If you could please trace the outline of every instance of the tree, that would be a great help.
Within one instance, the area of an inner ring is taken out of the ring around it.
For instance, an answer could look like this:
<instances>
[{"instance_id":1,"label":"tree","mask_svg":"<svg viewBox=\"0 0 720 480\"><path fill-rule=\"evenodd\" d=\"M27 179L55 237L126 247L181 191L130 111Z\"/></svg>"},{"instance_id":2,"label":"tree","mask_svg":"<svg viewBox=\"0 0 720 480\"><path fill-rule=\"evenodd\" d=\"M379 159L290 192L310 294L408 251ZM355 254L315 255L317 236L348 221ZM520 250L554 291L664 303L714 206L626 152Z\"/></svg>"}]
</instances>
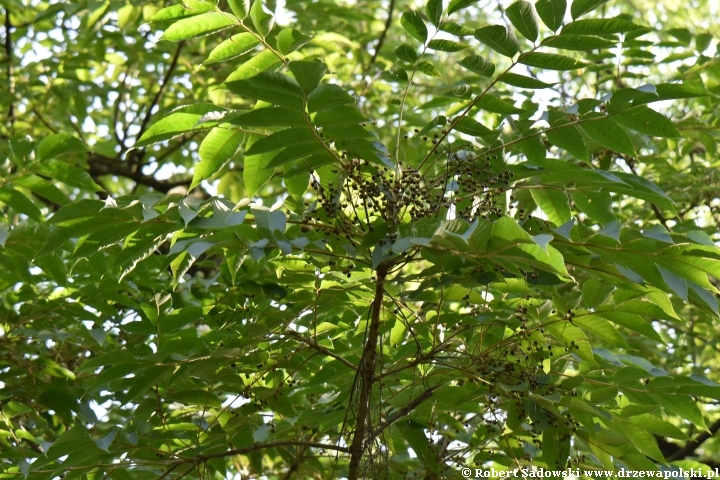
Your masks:
<instances>
[{"instance_id":1,"label":"tree","mask_svg":"<svg viewBox=\"0 0 720 480\"><path fill-rule=\"evenodd\" d=\"M717 153L720 70L709 5L673 14L662 2L646 12L601 0L491 2L430 0L427 4L288 2L284 5L240 0L137 5L118 1L46 3L5 0L4 7L4 81L0 192L0 283L1 478L228 478L442 478L455 476L462 467L602 470L718 467L718 359L716 326L720 271Z\"/></svg>"}]
</instances>

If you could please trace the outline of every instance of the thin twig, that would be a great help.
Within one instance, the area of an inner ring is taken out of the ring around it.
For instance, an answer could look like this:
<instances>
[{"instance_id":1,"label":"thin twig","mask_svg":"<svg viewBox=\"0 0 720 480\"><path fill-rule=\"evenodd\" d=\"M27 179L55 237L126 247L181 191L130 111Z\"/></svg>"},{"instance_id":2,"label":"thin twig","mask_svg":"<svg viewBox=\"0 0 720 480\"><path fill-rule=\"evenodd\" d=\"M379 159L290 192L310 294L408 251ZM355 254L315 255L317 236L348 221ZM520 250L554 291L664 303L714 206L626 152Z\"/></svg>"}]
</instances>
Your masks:
<instances>
[{"instance_id":1,"label":"thin twig","mask_svg":"<svg viewBox=\"0 0 720 480\"><path fill-rule=\"evenodd\" d=\"M149 106L137 135L139 139L145 131L152 116L152 111L158 103L167 87L177 65L178 61L184 42L181 41L178 46L170 64L165 74L159 89L151 102Z\"/></svg>"},{"instance_id":2,"label":"thin twig","mask_svg":"<svg viewBox=\"0 0 720 480\"><path fill-rule=\"evenodd\" d=\"M386 38L387 33L391 25L394 12L395 0L390 0L388 8L388 13L384 28L380 36L374 49L374 52L370 60L370 64L374 63L377 58Z\"/></svg>"},{"instance_id":3,"label":"thin twig","mask_svg":"<svg viewBox=\"0 0 720 480\"><path fill-rule=\"evenodd\" d=\"M5 10L5 20L4 24L5 28L5 41L4 45L5 49L7 65L7 73L9 88L8 92L10 96L10 103L8 109L8 127L12 130L15 118L15 101L14 96L15 92L14 75L13 52L12 36L11 35L13 26L12 25L10 17L10 9L6 5Z\"/></svg>"}]
</instances>

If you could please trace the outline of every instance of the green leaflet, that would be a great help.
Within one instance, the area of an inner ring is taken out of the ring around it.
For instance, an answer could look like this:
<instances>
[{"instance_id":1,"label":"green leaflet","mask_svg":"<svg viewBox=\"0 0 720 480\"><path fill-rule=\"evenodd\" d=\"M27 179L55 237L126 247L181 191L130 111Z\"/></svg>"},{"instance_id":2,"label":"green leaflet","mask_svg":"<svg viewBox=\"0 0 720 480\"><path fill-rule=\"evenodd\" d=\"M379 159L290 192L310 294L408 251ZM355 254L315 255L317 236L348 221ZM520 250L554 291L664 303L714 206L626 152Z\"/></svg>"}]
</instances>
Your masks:
<instances>
[{"instance_id":1,"label":"green leaflet","mask_svg":"<svg viewBox=\"0 0 720 480\"><path fill-rule=\"evenodd\" d=\"M643 105L641 105L621 112L611 117L619 124L636 131L652 136L668 138L677 138L681 136L674 124L663 115Z\"/></svg>"},{"instance_id":2,"label":"green leaflet","mask_svg":"<svg viewBox=\"0 0 720 480\"><path fill-rule=\"evenodd\" d=\"M425 435L423 426L413 421L401 421L396 424L397 428L401 431L404 438L422 460L426 467L436 474L440 472L435 456L430 448L428 441Z\"/></svg>"},{"instance_id":3,"label":"green leaflet","mask_svg":"<svg viewBox=\"0 0 720 480\"><path fill-rule=\"evenodd\" d=\"M265 153L256 155L246 155L244 159L243 179L249 196L254 196L258 191L274 174L274 170L265 168L273 157L272 151L269 151ZM263 138L249 133L246 145L246 151L253 147L256 142Z\"/></svg>"},{"instance_id":4,"label":"green leaflet","mask_svg":"<svg viewBox=\"0 0 720 480\"><path fill-rule=\"evenodd\" d=\"M441 78L442 75L437 67L431 63L426 61L420 61L418 64L418 69L427 76Z\"/></svg>"},{"instance_id":5,"label":"green leaflet","mask_svg":"<svg viewBox=\"0 0 720 480\"><path fill-rule=\"evenodd\" d=\"M262 0L254 0L250 10L250 16L255 27L260 35L264 37L272 30L274 23L274 17L270 11L264 6Z\"/></svg>"},{"instance_id":6,"label":"green leaflet","mask_svg":"<svg viewBox=\"0 0 720 480\"><path fill-rule=\"evenodd\" d=\"M161 9L155 13L150 18L146 19L148 23L180 19L197 15L202 12L199 12L187 9L180 5L173 5Z\"/></svg>"},{"instance_id":7,"label":"green leaflet","mask_svg":"<svg viewBox=\"0 0 720 480\"><path fill-rule=\"evenodd\" d=\"M153 124L145 131L135 144L136 148L144 147L167 140L188 132L210 128L212 124L198 124L205 114L212 112L223 111L224 109L211 104L199 103L176 109Z\"/></svg>"},{"instance_id":8,"label":"green leaflet","mask_svg":"<svg viewBox=\"0 0 720 480\"><path fill-rule=\"evenodd\" d=\"M688 436L681 430L669 422L663 421L652 415L645 413L634 417L633 422L639 425L650 433L670 438L681 440L687 440ZM635 407L641 407L639 404Z\"/></svg>"},{"instance_id":9,"label":"green leaflet","mask_svg":"<svg viewBox=\"0 0 720 480\"><path fill-rule=\"evenodd\" d=\"M444 21L439 27L440 30L459 36L468 36L473 35L475 30L473 28L465 27L453 22L449 21Z\"/></svg>"},{"instance_id":10,"label":"green leaflet","mask_svg":"<svg viewBox=\"0 0 720 480\"><path fill-rule=\"evenodd\" d=\"M588 65L587 63L562 55L545 53L531 52L521 56L518 60L518 62L528 66L552 70L557 70L562 71L579 69Z\"/></svg>"},{"instance_id":11,"label":"green leaflet","mask_svg":"<svg viewBox=\"0 0 720 480\"><path fill-rule=\"evenodd\" d=\"M33 193L41 198L46 199L59 205L64 206L70 202L63 192L59 189L51 182L35 175L31 174L28 174L12 180L14 184L27 188Z\"/></svg>"},{"instance_id":12,"label":"green leaflet","mask_svg":"<svg viewBox=\"0 0 720 480\"><path fill-rule=\"evenodd\" d=\"M235 21L230 16L217 12L210 12L182 19L172 24L164 33L162 38L171 41L180 41L211 34L235 25Z\"/></svg>"},{"instance_id":13,"label":"green leaflet","mask_svg":"<svg viewBox=\"0 0 720 480\"><path fill-rule=\"evenodd\" d=\"M589 159L587 148L583 139L582 135L576 125L572 124L565 126L554 126L545 132L548 139L552 144L564 149L574 157L580 160L587 162Z\"/></svg>"},{"instance_id":14,"label":"green leaflet","mask_svg":"<svg viewBox=\"0 0 720 480\"><path fill-rule=\"evenodd\" d=\"M263 127L286 126L300 126L306 124L305 117L300 111L280 106L269 107L252 110L239 116L234 116L230 118L226 119L230 124L245 127Z\"/></svg>"},{"instance_id":15,"label":"green leaflet","mask_svg":"<svg viewBox=\"0 0 720 480\"><path fill-rule=\"evenodd\" d=\"M401 24L405 31L422 43L426 43L428 33L427 28L420 14L416 12L404 12L401 17Z\"/></svg>"},{"instance_id":16,"label":"green leaflet","mask_svg":"<svg viewBox=\"0 0 720 480\"><path fill-rule=\"evenodd\" d=\"M480 0L451 0L448 6L448 15L460 10L468 7L478 2Z\"/></svg>"},{"instance_id":17,"label":"green leaflet","mask_svg":"<svg viewBox=\"0 0 720 480\"><path fill-rule=\"evenodd\" d=\"M617 348L630 348L623 337L612 325L609 321L598 316L591 315L575 317L574 320L575 324L585 331L591 333L604 341L609 346ZM586 289L584 285L583 290L583 298L586 298ZM593 294L589 292L588 296Z\"/></svg>"},{"instance_id":18,"label":"green leaflet","mask_svg":"<svg viewBox=\"0 0 720 480\"><path fill-rule=\"evenodd\" d=\"M246 155L255 155L274 151L282 148L313 143L317 141L315 136L307 127L293 127L273 133L269 136L255 140L252 144L246 151Z\"/></svg>"},{"instance_id":19,"label":"green leaflet","mask_svg":"<svg viewBox=\"0 0 720 480\"><path fill-rule=\"evenodd\" d=\"M250 10L250 0L228 0L228 4L236 17L241 20L245 18L248 14Z\"/></svg>"},{"instance_id":20,"label":"green leaflet","mask_svg":"<svg viewBox=\"0 0 720 480\"><path fill-rule=\"evenodd\" d=\"M312 92L319 85L320 81L327 71L327 66L323 63L319 61L292 61L287 65L293 74L295 79L305 93L308 94Z\"/></svg>"},{"instance_id":21,"label":"green leaflet","mask_svg":"<svg viewBox=\"0 0 720 480\"><path fill-rule=\"evenodd\" d=\"M471 55L462 59L458 63L465 68L473 72L486 77L492 77L495 70L495 66L489 61L482 57L475 55Z\"/></svg>"},{"instance_id":22,"label":"green leaflet","mask_svg":"<svg viewBox=\"0 0 720 480\"><path fill-rule=\"evenodd\" d=\"M559 35L549 37L543 40L542 45L559 49L584 51L588 50L603 49L613 48L619 42L596 36L588 35L576 35L563 33Z\"/></svg>"},{"instance_id":23,"label":"green leaflet","mask_svg":"<svg viewBox=\"0 0 720 480\"><path fill-rule=\"evenodd\" d=\"M574 21L581 16L594 10L605 3L609 0L574 0L571 5L571 15Z\"/></svg>"},{"instance_id":24,"label":"green leaflet","mask_svg":"<svg viewBox=\"0 0 720 480\"><path fill-rule=\"evenodd\" d=\"M447 52L455 52L460 51L469 47L469 45L462 43L449 40L441 39L434 39L427 43L429 44L426 46L430 49Z\"/></svg>"},{"instance_id":25,"label":"green leaflet","mask_svg":"<svg viewBox=\"0 0 720 480\"><path fill-rule=\"evenodd\" d=\"M533 42L537 41L539 30L535 10L532 3L523 0L519 0L506 8L505 13L512 23L513 25L524 37Z\"/></svg>"},{"instance_id":26,"label":"green leaflet","mask_svg":"<svg viewBox=\"0 0 720 480\"><path fill-rule=\"evenodd\" d=\"M534 162L543 161L546 156L546 149L540 136L536 135L524 139L515 144L516 148L525 155L529 162Z\"/></svg>"},{"instance_id":27,"label":"green leaflet","mask_svg":"<svg viewBox=\"0 0 720 480\"><path fill-rule=\"evenodd\" d=\"M443 0L428 0L426 4L425 10L428 18L433 25L439 25L442 16L443 8Z\"/></svg>"},{"instance_id":28,"label":"green leaflet","mask_svg":"<svg viewBox=\"0 0 720 480\"><path fill-rule=\"evenodd\" d=\"M225 83L235 82L241 80L246 80L254 77L261 73L278 68L281 64L280 60L271 50L264 50L252 57L242 64L225 79Z\"/></svg>"},{"instance_id":29,"label":"green leaflet","mask_svg":"<svg viewBox=\"0 0 720 480\"><path fill-rule=\"evenodd\" d=\"M534 78L512 73L506 73L498 78L498 81L504 83L521 88L534 89L545 89L553 86L553 84L543 82Z\"/></svg>"},{"instance_id":30,"label":"green leaflet","mask_svg":"<svg viewBox=\"0 0 720 480\"><path fill-rule=\"evenodd\" d=\"M69 186L75 187L84 190L94 192L101 191L104 189L96 184L88 173L82 169L59 160L53 160L43 162L34 168L35 172L40 175L59 181Z\"/></svg>"},{"instance_id":31,"label":"green leaflet","mask_svg":"<svg viewBox=\"0 0 720 480\"><path fill-rule=\"evenodd\" d=\"M279 32L276 39L278 51L284 55L286 55L298 49L309 42L313 37L304 34L295 29L285 28Z\"/></svg>"},{"instance_id":32,"label":"green leaflet","mask_svg":"<svg viewBox=\"0 0 720 480\"><path fill-rule=\"evenodd\" d=\"M669 83L665 84L655 84L655 93L647 93L634 99L632 105L640 105L665 100L685 98L696 98L711 95L709 91L704 88L683 83Z\"/></svg>"},{"instance_id":33,"label":"green leaflet","mask_svg":"<svg viewBox=\"0 0 720 480\"><path fill-rule=\"evenodd\" d=\"M357 124L367 120L356 107L348 105L341 105L321 110L316 114L314 120L315 124L321 127L346 125Z\"/></svg>"},{"instance_id":34,"label":"green leaflet","mask_svg":"<svg viewBox=\"0 0 720 480\"><path fill-rule=\"evenodd\" d=\"M454 129L462 133L476 137L481 137L490 135L494 132L472 118L468 117L463 117L456 123Z\"/></svg>"},{"instance_id":35,"label":"green leaflet","mask_svg":"<svg viewBox=\"0 0 720 480\"><path fill-rule=\"evenodd\" d=\"M397 58L401 60L411 64L416 62L418 58L417 52L409 44L403 44L395 50L395 54Z\"/></svg>"},{"instance_id":36,"label":"green leaflet","mask_svg":"<svg viewBox=\"0 0 720 480\"><path fill-rule=\"evenodd\" d=\"M68 134L59 133L50 135L44 138L38 144L36 148L36 157L40 161L61 156L72 153L80 153L88 150L82 141Z\"/></svg>"},{"instance_id":37,"label":"green leaflet","mask_svg":"<svg viewBox=\"0 0 720 480\"><path fill-rule=\"evenodd\" d=\"M618 387L614 385L604 387L600 387L595 389L591 392L590 397L591 402L596 404L603 403L607 403L613 401L617 397L618 393Z\"/></svg>"},{"instance_id":38,"label":"green leaflet","mask_svg":"<svg viewBox=\"0 0 720 480\"><path fill-rule=\"evenodd\" d=\"M572 345L573 341L577 346L575 352L580 358L593 364L596 364L592 350L586 336L581 329L567 322L559 323L548 325L547 330L564 345Z\"/></svg>"},{"instance_id":39,"label":"green leaflet","mask_svg":"<svg viewBox=\"0 0 720 480\"><path fill-rule=\"evenodd\" d=\"M594 35L603 34L624 33L639 30L644 30L646 28L620 18L605 18L601 19L589 19L577 20L565 26L562 31L563 34L584 35Z\"/></svg>"},{"instance_id":40,"label":"green leaflet","mask_svg":"<svg viewBox=\"0 0 720 480\"><path fill-rule=\"evenodd\" d=\"M247 80L234 81L226 84L229 91L242 97L266 101L275 105L287 107L297 110L302 110L303 106L303 93L300 87L294 79L275 72L263 72Z\"/></svg>"},{"instance_id":41,"label":"green leaflet","mask_svg":"<svg viewBox=\"0 0 720 480\"><path fill-rule=\"evenodd\" d=\"M618 419L608 426L623 434L641 453L657 461L664 463L665 459L652 436L640 426Z\"/></svg>"},{"instance_id":42,"label":"green leaflet","mask_svg":"<svg viewBox=\"0 0 720 480\"><path fill-rule=\"evenodd\" d=\"M214 48L203 63L205 65L227 61L240 56L254 49L260 42L255 36L250 33L245 32L234 35L230 38L224 41Z\"/></svg>"},{"instance_id":43,"label":"green leaflet","mask_svg":"<svg viewBox=\"0 0 720 480\"><path fill-rule=\"evenodd\" d=\"M295 145L291 145L275 155L265 168L272 169L276 167L281 166L291 161L307 157L325 151L325 149L322 144L315 142L309 142L307 143L302 143Z\"/></svg>"},{"instance_id":44,"label":"green leaflet","mask_svg":"<svg viewBox=\"0 0 720 480\"><path fill-rule=\"evenodd\" d=\"M8 186L0 187L0 202L7 204L18 214L24 214L36 221L39 222L43 221L43 216L40 210L35 205L32 200L19 191Z\"/></svg>"},{"instance_id":45,"label":"green leaflet","mask_svg":"<svg viewBox=\"0 0 720 480\"><path fill-rule=\"evenodd\" d=\"M476 30L474 35L476 39L498 52L508 57L514 57L517 53L519 49L519 45L516 38L505 26L497 25L490 25L492 26L483 27Z\"/></svg>"},{"instance_id":46,"label":"green leaflet","mask_svg":"<svg viewBox=\"0 0 720 480\"><path fill-rule=\"evenodd\" d=\"M484 94L475 105L481 109L489 112L507 115L523 113L524 110L516 107L511 103L505 101L491 94Z\"/></svg>"},{"instance_id":47,"label":"green leaflet","mask_svg":"<svg viewBox=\"0 0 720 480\"><path fill-rule=\"evenodd\" d=\"M597 141L606 148L631 156L635 156L635 150L631 140L623 128L610 117L605 117L600 114L590 114L582 119L593 119L590 121L583 121L579 123L580 128L591 138Z\"/></svg>"},{"instance_id":48,"label":"green leaflet","mask_svg":"<svg viewBox=\"0 0 720 480\"><path fill-rule=\"evenodd\" d=\"M660 343L665 343L662 339L647 321L643 320L640 316L635 314L617 311L598 311L597 314L602 317L612 322L639 333Z\"/></svg>"},{"instance_id":49,"label":"green leaflet","mask_svg":"<svg viewBox=\"0 0 720 480\"><path fill-rule=\"evenodd\" d=\"M535 5L535 7L540 18L547 27L554 32L554 31L558 30L564 19L567 8L567 4L566 0L538 0Z\"/></svg>"},{"instance_id":50,"label":"green leaflet","mask_svg":"<svg viewBox=\"0 0 720 480\"><path fill-rule=\"evenodd\" d=\"M343 105L355 104L355 99L339 86L330 84L326 84L318 87L308 96L308 111L311 113Z\"/></svg>"},{"instance_id":51,"label":"green leaflet","mask_svg":"<svg viewBox=\"0 0 720 480\"><path fill-rule=\"evenodd\" d=\"M240 147L244 138L244 132L238 130L216 127L210 131L201 144L199 150L200 162L194 166L193 180L189 188L191 190L195 187L203 180L207 180L220 171L225 164L233 158Z\"/></svg>"},{"instance_id":52,"label":"green leaflet","mask_svg":"<svg viewBox=\"0 0 720 480\"><path fill-rule=\"evenodd\" d=\"M558 227L569 221L571 217L571 211L566 192L562 188L554 189L550 187L546 188L541 188L531 189L530 192L534 200L547 216L548 219Z\"/></svg>"},{"instance_id":53,"label":"green leaflet","mask_svg":"<svg viewBox=\"0 0 720 480\"><path fill-rule=\"evenodd\" d=\"M574 202L580 210L591 218L598 221L603 224L610 222L616 219L612 209L612 200L609 193L600 190L587 193L580 191L575 191L571 193Z\"/></svg>"}]
</instances>

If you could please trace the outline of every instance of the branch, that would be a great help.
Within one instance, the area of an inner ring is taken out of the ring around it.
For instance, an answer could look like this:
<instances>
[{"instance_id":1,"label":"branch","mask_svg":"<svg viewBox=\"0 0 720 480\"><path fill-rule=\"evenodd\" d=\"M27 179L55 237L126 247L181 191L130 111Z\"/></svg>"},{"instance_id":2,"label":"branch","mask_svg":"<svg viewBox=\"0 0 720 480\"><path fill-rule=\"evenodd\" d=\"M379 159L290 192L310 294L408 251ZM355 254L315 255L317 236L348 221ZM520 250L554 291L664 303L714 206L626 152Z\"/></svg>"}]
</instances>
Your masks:
<instances>
[{"instance_id":1,"label":"branch","mask_svg":"<svg viewBox=\"0 0 720 480\"><path fill-rule=\"evenodd\" d=\"M157 105L169 82L177 65L177 64L184 42L180 42L177 48L173 58L165 74L159 89L150 104L142 123L139 132L136 134L139 139L146 130L151 117L153 108Z\"/></svg>"},{"instance_id":2,"label":"branch","mask_svg":"<svg viewBox=\"0 0 720 480\"><path fill-rule=\"evenodd\" d=\"M656 217L660 222L666 229L671 230L668 226L667 222L668 220L663 214L657 205L653 203L650 203L651 207L655 213ZM630 158L625 155L621 155L630 170L633 174L637 175L637 172L634 166L634 159Z\"/></svg>"},{"instance_id":3,"label":"branch","mask_svg":"<svg viewBox=\"0 0 720 480\"><path fill-rule=\"evenodd\" d=\"M351 456L347 480L357 480L359 475L360 463L364 450L365 444L364 440L368 417L370 410L370 399L375 378L375 364L377 353L377 348L380 326L380 315L384 293L384 282L390 265L381 262L377 269L377 279L374 299L372 305L371 319L366 342L358 372L361 381L360 390L360 396L353 438L349 452Z\"/></svg>"},{"instance_id":4,"label":"branch","mask_svg":"<svg viewBox=\"0 0 720 480\"><path fill-rule=\"evenodd\" d=\"M255 444L248 447L239 448L213 454L201 455L189 458L182 458L175 461L176 464L183 464L187 463L200 464L212 459L223 458L231 456L256 452L263 449L287 446L298 446L308 448L314 448L339 451L339 452L348 453L348 448L341 446L316 442L293 440L286 440L259 444Z\"/></svg>"},{"instance_id":5,"label":"branch","mask_svg":"<svg viewBox=\"0 0 720 480\"><path fill-rule=\"evenodd\" d=\"M713 437L720 429L720 419L709 426L709 432L706 431L699 434L694 438L688 441L685 445L681 447L660 437L657 439L660 449L668 462L682 460L688 457L694 456L695 451L706 441Z\"/></svg>"},{"instance_id":6,"label":"branch","mask_svg":"<svg viewBox=\"0 0 720 480\"><path fill-rule=\"evenodd\" d=\"M4 24L5 30L5 41L4 46L7 59L7 72L9 88L10 102L8 109L8 126L12 129L14 124L15 108L14 99L15 87L14 82L13 47L11 33L13 27L11 23L9 7L5 7L5 20Z\"/></svg>"},{"instance_id":7,"label":"branch","mask_svg":"<svg viewBox=\"0 0 720 480\"><path fill-rule=\"evenodd\" d=\"M291 336L302 342L318 352L331 357L339 361L354 371L357 371L357 367L352 363L346 359L338 355L324 347L320 345L312 339L308 339L302 336L293 330L289 330L285 333Z\"/></svg>"},{"instance_id":8,"label":"branch","mask_svg":"<svg viewBox=\"0 0 720 480\"><path fill-rule=\"evenodd\" d=\"M94 154L88 158L89 174L94 178L106 175L116 175L131 179L138 183L152 188L158 191L165 193L178 186L190 186L191 179L173 181L169 180L158 180L154 176L143 174L141 170L136 168L131 163Z\"/></svg>"},{"instance_id":9,"label":"branch","mask_svg":"<svg viewBox=\"0 0 720 480\"><path fill-rule=\"evenodd\" d=\"M374 63L383 45L388 31L391 25L395 4L395 0L390 0L388 10L388 14L383 31L378 39L377 43L374 49L374 52L370 60L370 64Z\"/></svg>"},{"instance_id":10,"label":"branch","mask_svg":"<svg viewBox=\"0 0 720 480\"><path fill-rule=\"evenodd\" d=\"M128 67L125 72L123 79L119 86L118 91L118 97L114 107L113 118L113 133L116 140L119 146L124 149L126 148L125 141L127 131L121 140L117 126L119 118L120 109L120 105L122 101L122 97L124 92L126 83L130 75L129 73L130 67Z\"/></svg>"},{"instance_id":11,"label":"branch","mask_svg":"<svg viewBox=\"0 0 720 480\"><path fill-rule=\"evenodd\" d=\"M388 427L396 421L407 415L418 406L431 397L439 385L427 389L397 412L389 417L387 419L377 430L371 434L370 441L379 435Z\"/></svg>"}]
</instances>

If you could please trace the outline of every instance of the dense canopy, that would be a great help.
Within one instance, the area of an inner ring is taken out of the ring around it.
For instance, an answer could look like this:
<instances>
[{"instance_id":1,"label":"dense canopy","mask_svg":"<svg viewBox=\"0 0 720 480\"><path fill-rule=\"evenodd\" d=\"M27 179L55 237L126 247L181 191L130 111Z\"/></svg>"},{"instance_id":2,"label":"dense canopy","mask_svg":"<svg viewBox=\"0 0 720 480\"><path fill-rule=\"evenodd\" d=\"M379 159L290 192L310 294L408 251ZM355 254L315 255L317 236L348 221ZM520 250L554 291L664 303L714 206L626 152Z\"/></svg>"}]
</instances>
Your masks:
<instances>
[{"instance_id":1,"label":"dense canopy","mask_svg":"<svg viewBox=\"0 0 720 480\"><path fill-rule=\"evenodd\" d=\"M0 131L0 478L53 479L456 478L463 469L578 469L609 478L621 469L677 473L679 469L720 468L720 395L718 313L720 242L720 52L717 2L594 0L309 1L239 0L166 2L1 0Z\"/></svg>"}]
</instances>

